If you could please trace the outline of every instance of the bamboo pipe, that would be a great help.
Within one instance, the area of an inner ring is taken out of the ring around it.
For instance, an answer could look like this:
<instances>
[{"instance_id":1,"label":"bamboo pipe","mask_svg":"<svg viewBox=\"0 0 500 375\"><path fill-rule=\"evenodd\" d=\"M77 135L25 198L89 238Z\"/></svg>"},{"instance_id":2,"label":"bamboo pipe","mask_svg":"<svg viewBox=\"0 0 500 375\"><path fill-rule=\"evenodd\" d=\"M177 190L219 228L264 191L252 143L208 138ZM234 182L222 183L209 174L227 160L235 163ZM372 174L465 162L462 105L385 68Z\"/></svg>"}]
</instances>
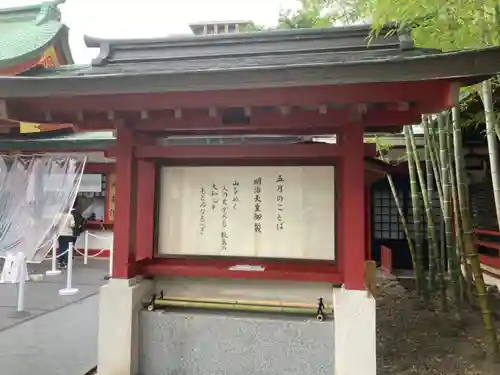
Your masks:
<instances>
[{"instance_id":1,"label":"bamboo pipe","mask_svg":"<svg viewBox=\"0 0 500 375\"><path fill-rule=\"evenodd\" d=\"M192 308L204 309L221 310L246 311L247 312L251 311L256 312L275 312L291 314L316 314L318 320L322 321L324 319L324 315L332 312L324 309L324 314L317 314L317 308L301 308L297 307L275 306L249 305L226 303L205 302L183 301L178 301L166 299L157 299L154 303L155 306L171 307Z\"/></svg>"},{"instance_id":2,"label":"bamboo pipe","mask_svg":"<svg viewBox=\"0 0 500 375\"><path fill-rule=\"evenodd\" d=\"M332 314L334 309L330 306L323 306L322 313L318 313L318 306L313 304L302 304L298 303L292 304L286 304L276 301L235 301L219 299L205 299L195 298L191 299L184 297L177 297L177 299L169 298L156 298L150 301L145 301L143 305L147 306L148 310L153 311L157 306L164 307L196 308L201 309L225 310L262 312L275 312L291 314L316 315L317 321L323 321L326 314Z\"/></svg>"},{"instance_id":3,"label":"bamboo pipe","mask_svg":"<svg viewBox=\"0 0 500 375\"><path fill-rule=\"evenodd\" d=\"M290 302L289 303L281 301L263 300L239 300L216 298L205 298L187 297L175 296L173 297L164 298L164 299L176 301L211 303L216 303L246 305L253 305L273 307L283 307L298 308L313 309L317 309L318 305L317 304ZM325 309L332 309L332 306L328 305L325 305Z\"/></svg>"}]
</instances>

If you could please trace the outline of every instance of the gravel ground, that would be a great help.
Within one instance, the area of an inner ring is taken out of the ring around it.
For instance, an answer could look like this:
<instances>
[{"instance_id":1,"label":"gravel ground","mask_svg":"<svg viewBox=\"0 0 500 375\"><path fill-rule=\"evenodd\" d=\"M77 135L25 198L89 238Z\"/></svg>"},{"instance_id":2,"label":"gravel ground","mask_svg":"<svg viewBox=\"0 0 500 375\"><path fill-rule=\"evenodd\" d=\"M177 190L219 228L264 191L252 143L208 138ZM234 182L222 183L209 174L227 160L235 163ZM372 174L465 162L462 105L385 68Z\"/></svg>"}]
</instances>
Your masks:
<instances>
[{"instance_id":1,"label":"gravel ground","mask_svg":"<svg viewBox=\"0 0 500 375\"><path fill-rule=\"evenodd\" d=\"M413 291L402 286L395 279L382 281L378 298L377 319L378 343L378 375L407 375L411 374L432 375L500 375L500 363L496 363L487 357L488 346L485 342L485 333L481 320L481 314L469 308L462 309L462 320L458 321L453 313L440 313L438 301L432 301L429 306L423 307ZM498 329L500 322L497 322Z\"/></svg>"}]
</instances>

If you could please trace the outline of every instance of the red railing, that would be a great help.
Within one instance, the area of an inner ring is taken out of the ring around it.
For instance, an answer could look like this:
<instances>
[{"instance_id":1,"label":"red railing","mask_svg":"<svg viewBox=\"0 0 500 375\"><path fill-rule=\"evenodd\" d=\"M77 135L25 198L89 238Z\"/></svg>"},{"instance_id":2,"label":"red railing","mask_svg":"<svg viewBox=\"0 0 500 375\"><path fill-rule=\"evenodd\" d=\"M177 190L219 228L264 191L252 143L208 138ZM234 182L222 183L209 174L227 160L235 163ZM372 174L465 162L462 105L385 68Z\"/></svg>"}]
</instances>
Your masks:
<instances>
[{"instance_id":1,"label":"red railing","mask_svg":"<svg viewBox=\"0 0 500 375\"><path fill-rule=\"evenodd\" d=\"M381 267L382 271L388 274L392 274L393 270L392 259L392 250L388 247L383 245L382 244L380 248L381 252Z\"/></svg>"},{"instance_id":2,"label":"red railing","mask_svg":"<svg viewBox=\"0 0 500 375\"><path fill-rule=\"evenodd\" d=\"M500 232L496 231L489 230L483 229L473 229L476 236L476 244L479 248L480 255L480 259L481 263L486 265L500 269ZM489 254L481 254L481 248L485 248L489 250Z\"/></svg>"}]
</instances>

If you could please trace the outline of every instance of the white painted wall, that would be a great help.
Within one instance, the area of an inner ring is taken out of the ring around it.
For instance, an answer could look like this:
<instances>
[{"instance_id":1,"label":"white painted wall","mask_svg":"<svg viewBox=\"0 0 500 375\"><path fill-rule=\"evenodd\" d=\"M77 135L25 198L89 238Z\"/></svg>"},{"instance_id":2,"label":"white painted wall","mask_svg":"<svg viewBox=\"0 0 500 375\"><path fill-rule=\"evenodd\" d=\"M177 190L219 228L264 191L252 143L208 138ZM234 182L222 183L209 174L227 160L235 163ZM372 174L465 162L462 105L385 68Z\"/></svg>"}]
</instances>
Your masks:
<instances>
[{"instance_id":1,"label":"white painted wall","mask_svg":"<svg viewBox=\"0 0 500 375\"><path fill-rule=\"evenodd\" d=\"M335 327L335 375L376 375L376 301L367 291L351 290L347 290L343 288L334 288L333 295Z\"/></svg>"},{"instance_id":2,"label":"white painted wall","mask_svg":"<svg viewBox=\"0 0 500 375\"><path fill-rule=\"evenodd\" d=\"M171 254L184 255L214 255L334 260L335 256L335 213L334 168L330 166L276 166L272 167L164 167L161 172L161 182L158 250L159 255Z\"/></svg>"},{"instance_id":3,"label":"white painted wall","mask_svg":"<svg viewBox=\"0 0 500 375\"><path fill-rule=\"evenodd\" d=\"M111 279L108 284L101 287L99 305L98 361L98 375L136 375L138 370L138 352L139 322L138 317L139 311L142 307L142 300L150 295L153 289L153 281L133 279L128 280L120 279Z\"/></svg>"}]
</instances>

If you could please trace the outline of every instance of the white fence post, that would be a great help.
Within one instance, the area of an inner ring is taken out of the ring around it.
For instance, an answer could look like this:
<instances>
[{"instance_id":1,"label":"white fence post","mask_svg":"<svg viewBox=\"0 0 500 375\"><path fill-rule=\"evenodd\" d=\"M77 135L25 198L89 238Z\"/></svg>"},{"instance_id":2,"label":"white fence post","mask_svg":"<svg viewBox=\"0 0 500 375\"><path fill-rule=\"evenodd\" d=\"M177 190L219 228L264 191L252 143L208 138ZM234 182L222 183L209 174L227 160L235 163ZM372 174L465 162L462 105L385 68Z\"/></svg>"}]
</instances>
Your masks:
<instances>
[{"instance_id":1,"label":"white fence post","mask_svg":"<svg viewBox=\"0 0 500 375\"><path fill-rule=\"evenodd\" d=\"M87 265L88 263L88 236L89 238L88 230L85 230L84 235L84 264Z\"/></svg>"},{"instance_id":2,"label":"white fence post","mask_svg":"<svg viewBox=\"0 0 500 375\"><path fill-rule=\"evenodd\" d=\"M18 290L17 312L20 313L24 312L25 306L25 290L27 274L27 270L26 257L22 254L18 254L19 258L23 257L20 265L19 265Z\"/></svg>"},{"instance_id":3,"label":"white fence post","mask_svg":"<svg viewBox=\"0 0 500 375\"><path fill-rule=\"evenodd\" d=\"M109 249L109 278L112 278L113 271L113 267L114 249L114 242L112 238L112 240Z\"/></svg>"},{"instance_id":4,"label":"white fence post","mask_svg":"<svg viewBox=\"0 0 500 375\"><path fill-rule=\"evenodd\" d=\"M60 275L62 271L58 269L57 268L57 239L54 239L52 247L52 249L51 270L46 271L46 275L49 276L53 276Z\"/></svg>"},{"instance_id":5,"label":"white fence post","mask_svg":"<svg viewBox=\"0 0 500 375\"><path fill-rule=\"evenodd\" d=\"M59 295L63 296L67 296L76 294L78 291L78 289L72 287L72 283L73 263L73 244L74 243L70 242L68 248L68 264L67 275L66 288L62 289L59 290Z\"/></svg>"}]
</instances>

